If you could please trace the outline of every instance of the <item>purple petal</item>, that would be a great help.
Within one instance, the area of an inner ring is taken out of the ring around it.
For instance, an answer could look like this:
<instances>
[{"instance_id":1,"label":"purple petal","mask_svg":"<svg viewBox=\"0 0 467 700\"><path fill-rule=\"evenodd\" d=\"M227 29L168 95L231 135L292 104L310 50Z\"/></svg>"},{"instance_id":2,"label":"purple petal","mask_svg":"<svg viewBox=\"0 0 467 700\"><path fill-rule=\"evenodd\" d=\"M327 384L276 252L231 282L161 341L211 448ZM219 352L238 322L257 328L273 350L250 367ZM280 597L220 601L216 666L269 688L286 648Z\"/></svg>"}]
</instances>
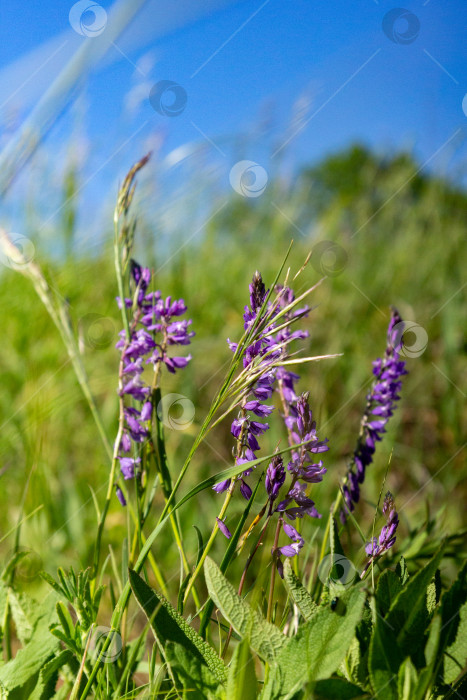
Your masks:
<instances>
[{"instance_id":1,"label":"purple petal","mask_svg":"<svg viewBox=\"0 0 467 700\"><path fill-rule=\"evenodd\" d=\"M220 531L224 534L226 538L230 539L231 538L231 534L229 530L223 521L217 517L216 518L217 524Z\"/></svg>"}]
</instances>

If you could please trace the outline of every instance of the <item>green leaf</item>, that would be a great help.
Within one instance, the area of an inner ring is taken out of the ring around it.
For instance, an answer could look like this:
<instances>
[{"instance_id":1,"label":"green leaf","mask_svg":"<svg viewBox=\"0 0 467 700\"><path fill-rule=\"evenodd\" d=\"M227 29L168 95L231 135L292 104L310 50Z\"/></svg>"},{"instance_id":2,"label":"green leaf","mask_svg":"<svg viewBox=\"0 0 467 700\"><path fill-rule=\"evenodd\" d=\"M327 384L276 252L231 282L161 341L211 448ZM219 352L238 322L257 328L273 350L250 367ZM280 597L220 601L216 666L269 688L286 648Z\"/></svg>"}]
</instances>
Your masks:
<instances>
[{"instance_id":1,"label":"green leaf","mask_svg":"<svg viewBox=\"0 0 467 700\"><path fill-rule=\"evenodd\" d=\"M423 635L429 623L430 619L427 608L427 589L438 567L443 555L444 544L425 567L409 580L407 584L396 597L386 618L387 624L396 631L398 644L404 657L413 653L415 648L419 648L423 640Z\"/></svg>"},{"instance_id":2,"label":"green leaf","mask_svg":"<svg viewBox=\"0 0 467 700\"><path fill-rule=\"evenodd\" d=\"M399 578L403 587L408 582L409 576L406 561L402 555L396 567L395 573Z\"/></svg>"},{"instance_id":3,"label":"green leaf","mask_svg":"<svg viewBox=\"0 0 467 700\"><path fill-rule=\"evenodd\" d=\"M418 677L417 672L409 656L404 660L399 669L398 676L398 700L413 700L417 689L418 681Z\"/></svg>"},{"instance_id":4,"label":"green leaf","mask_svg":"<svg viewBox=\"0 0 467 700\"><path fill-rule=\"evenodd\" d=\"M9 594L9 601L12 618L16 628L17 636L23 645L29 642L32 636L34 628L45 615L49 615L50 611L30 596L10 589Z\"/></svg>"},{"instance_id":5,"label":"green leaf","mask_svg":"<svg viewBox=\"0 0 467 700\"><path fill-rule=\"evenodd\" d=\"M284 581L288 590L288 591L299 610L305 621L309 621L318 608L310 594L293 572L289 559L286 559L284 565Z\"/></svg>"},{"instance_id":6,"label":"green leaf","mask_svg":"<svg viewBox=\"0 0 467 700\"><path fill-rule=\"evenodd\" d=\"M19 550L15 552L7 562L0 575L1 579L6 582L9 582L10 576L15 568L19 562L30 554L29 550Z\"/></svg>"},{"instance_id":7,"label":"green leaf","mask_svg":"<svg viewBox=\"0 0 467 700\"><path fill-rule=\"evenodd\" d=\"M440 572L438 568L433 579L428 586L427 591L427 600L426 602L429 615L432 616L435 610L440 598L441 590L441 581Z\"/></svg>"},{"instance_id":8,"label":"green leaf","mask_svg":"<svg viewBox=\"0 0 467 700\"><path fill-rule=\"evenodd\" d=\"M360 587L353 587L342 595L339 600L339 609L333 610L327 606L320 607L310 621L301 626L296 637L289 639L286 646L281 652L262 696L263 700L282 697L292 697L306 682L326 679L338 669L346 654L354 636L357 624L360 619L366 596Z\"/></svg>"},{"instance_id":9,"label":"green leaf","mask_svg":"<svg viewBox=\"0 0 467 700\"><path fill-rule=\"evenodd\" d=\"M379 577L375 593L378 612L380 614L384 617L386 615L395 599L402 589L403 587L397 574L387 568Z\"/></svg>"},{"instance_id":10,"label":"green leaf","mask_svg":"<svg viewBox=\"0 0 467 700\"><path fill-rule=\"evenodd\" d=\"M306 650L306 667L308 680L319 680L324 679L336 671L344 658L354 636L355 629L360 619L365 601L365 592L358 586L354 586L339 598L339 607L334 610L327 607L321 608L311 620L302 627L301 634Z\"/></svg>"},{"instance_id":11,"label":"green leaf","mask_svg":"<svg viewBox=\"0 0 467 700\"><path fill-rule=\"evenodd\" d=\"M353 700L357 698L363 698L368 697L367 693L359 687L343 679L337 678L317 681L313 687L313 696L314 700Z\"/></svg>"},{"instance_id":12,"label":"green leaf","mask_svg":"<svg viewBox=\"0 0 467 700\"><path fill-rule=\"evenodd\" d=\"M220 565L221 572L225 574L226 571L236 551L237 545L239 540L251 508L255 500L261 482L262 474L254 488L251 496L245 507L243 512L238 520L237 525L229 541L224 555ZM209 599L204 609L200 622L199 632L203 637L209 623L214 606L212 599Z\"/></svg>"},{"instance_id":13,"label":"green leaf","mask_svg":"<svg viewBox=\"0 0 467 700\"><path fill-rule=\"evenodd\" d=\"M453 585L442 597L440 611L442 622L440 645L439 653L446 651L444 658L444 679L446 683L452 683L465 665L467 657L467 562L466 562Z\"/></svg>"},{"instance_id":14,"label":"green leaf","mask_svg":"<svg viewBox=\"0 0 467 700\"><path fill-rule=\"evenodd\" d=\"M227 700L256 700L258 696L257 687L257 681L255 673L255 663L249 647L249 641L246 637L237 646L230 663L227 682L226 694Z\"/></svg>"},{"instance_id":15,"label":"green leaf","mask_svg":"<svg viewBox=\"0 0 467 700\"><path fill-rule=\"evenodd\" d=\"M225 691L214 674L209 669L201 658L197 655L192 654L186 647L180 644L172 642L168 642L164 649L164 653L170 666L180 680L187 695L190 700L223 700L225 697Z\"/></svg>"},{"instance_id":16,"label":"green leaf","mask_svg":"<svg viewBox=\"0 0 467 700\"><path fill-rule=\"evenodd\" d=\"M341 556L345 556L344 551L339 539L337 522L335 517L331 514L330 540L330 552L333 558L336 554Z\"/></svg>"},{"instance_id":17,"label":"green leaf","mask_svg":"<svg viewBox=\"0 0 467 700\"><path fill-rule=\"evenodd\" d=\"M386 700L397 700L397 675L401 664L404 658L398 646L396 634L394 628L387 623L382 616L377 613L373 628L373 632L370 644L369 657L369 674L372 687L376 697L380 697Z\"/></svg>"},{"instance_id":18,"label":"green leaf","mask_svg":"<svg viewBox=\"0 0 467 700\"><path fill-rule=\"evenodd\" d=\"M287 644L287 639L276 626L267 622L259 612L255 611L238 595L233 586L229 583L213 560L207 557L204 564L204 570L209 594L224 616L241 637L249 638L250 646L263 658L272 663L276 661L280 652Z\"/></svg>"},{"instance_id":19,"label":"green leaf","mask_svg":"<svg viewBox=\"0 0 467 700\"><path fill-rule=\"evenodd\" d=\"M148 618L154 633L164 646L166 642L172 641L182 645L193 655L203 660L218 680L218 682L226 682L226 672L224 664L209 644L203 640L200 636L162 595L152 590L136 572L130 569L129 576L131 587L136 599Z\"/></svg>"},{"instance_id":20,"label":"green leaf","mask_svg":"<svg viewBox=\"0 0 467 700\"><path fill-rule=\"evenodd\" d=\"M33 692L29 697L29 700L49 700L53 696L57 680L58 680L58 672L65 664L69 662L72 657L72 653L68 650L64 650L43 666L39 674L39 678L36 686Z\"/></svg>"},{"instance_id":21,"label":"green leaf","mask_svg":"<svg viewBox=\"0 0 467 700\"><path fill-rule=\"evenodd\" d=\"M49 631L45 623L41 623L35 630L32 639L26 646L19 650L14 658L0 668L0 684L8 693L8 700L21 700L28 698L37 684L40 670L52 657L59 647L58 641Z\"/></svg>"},{"instance_id":22,"label":"green leaf","mask_svg":"<svg viewBox=\"0 0 467 700\"><path fill-rule=\"evenodd\" d=\"M392 603L389 611L384 618L376 611L376 618L370 645L369 664L370 679L375 694L390 700L396 700L398 691L396 678L400 667L405 657L418 651L424 643L424 634L430 620L426 605L427 588L437 569L443 554L443 546L425 567L412 577L397 595Z\"/></svg>"},{"instance_id":23,"label":"green leaf","mask_svg":"<svg viewBox=\"0 0 467 700\"><path fill-rule=\"evenodd\" d=\"M362 618L357 626L355 636L350 646L345 662L345 666L348 680L365 688L368 683L368 663L369 649L373 626L372 617L370 606L366 604L363 609Z\"/></svg>"},{"instance_id":24,"label":"green leaf","mask_svg":"<svg viewBox=\"0 0 467 700\"><path fill-rule=\"evenodd\" d=\"M203 553L204 549L204 544L202 534L198 527L194 524L193 526L196 532L198 544L198 550L197 555L196 566L198 565Z\"/></svg>"}]
</instances>

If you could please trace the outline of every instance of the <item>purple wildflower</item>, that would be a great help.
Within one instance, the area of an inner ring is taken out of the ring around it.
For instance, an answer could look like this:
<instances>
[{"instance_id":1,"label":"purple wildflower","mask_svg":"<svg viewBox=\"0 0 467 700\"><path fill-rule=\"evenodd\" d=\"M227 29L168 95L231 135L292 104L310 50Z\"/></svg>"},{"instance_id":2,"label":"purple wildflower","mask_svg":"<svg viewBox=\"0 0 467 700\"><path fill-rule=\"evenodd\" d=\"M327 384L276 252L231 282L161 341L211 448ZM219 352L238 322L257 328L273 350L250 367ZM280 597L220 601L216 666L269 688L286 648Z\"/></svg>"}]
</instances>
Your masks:
<instances>
[{"instance_id":1,"label":"purple wildflower","mask_svg":"<svg viewBox=\"0 0 467 700\"><path fill-rule=\"evenodd\" d=\"M118 485L116 487L116 494L119 501L122 506L126 506L127 504L126 500L122 491Z\"/></svg>"},{"instance_id":2,"label":"purple wildflower","mask_svg":"<svg viewBox=\"0 0 467 700\"><path fill-rule=\"evenodd\" d=\"M250 385L239 415L232 421L231 432L237 442L236 466L256 459L256 452L261 448L257 438L269 429L269 424L253 419L250 414L263 419L272 413L274 407L261 403L272 396L275 373L269 369L269 364L273 361L275 344L274 340L265 336L265 330L245 349L243 360L243 366L247 371L249 367L263 370L259 377L255 374L255 379ZM244 316L244 329L248 331L257 318L266 298L267 292L260 273L256 272L249 287L250 297L250 308L245 305ZM244 471L241 477L240 492L247 501L251 495L251 489L245 480L252 469ZM213 486L214 490L219 493L228 489L232 483L230 479ZM235 352L237 348L237 344L228 341L230 349Z\"/></svg>"},{"instance_id":3,"label":"purple wildflower","mask_svg":"<svg viewBox=\"0 0 467 700\"><path fill-rule=\"evenodd\" d=\"M345 503L348 510L353 511L360 498L360 485L364 482L366 468L372 463L377 441L382 441L382 436L386 431L386 426L395 409L397 402L400 398L399 393L402 385L401 377L407 373L404 361L400 360L402 320L397 310L393 309L387 333L387 345L384 358L376 360L373 364L373 372L375 380L371 390L367 397L367 406L361 422L360 434L343 489ZM342 523L346 522L346 512L341 510L340 516Z\"/></svg>"},{"instance_id":4,"label":"purple wildflower","mask_svg":"<svg viewBox=\"0 0 467 700\"><path fill-rule=\"evenodd\" d=\"M265 485L268 495L270 503L270 509L277 497L280 489L284 483L286 475L284 470L282 457L278 455L273 458L268 467L266 472Z\"/></svg>"},{"instance_id":5,"label":"purple wildflower","mask_svg":"<svg viewBox=\"0 0 467 700\"><path fill-rule=\"evenodd\" d=\"M137 469L137 465L141 462L140 458L135 459L127 457L119 457L121 471L125 480L134 478Z\"/></svg>"},{"instance_id":6,"label":"purple wildflower","mask_svg":"<svg viewBox=\"0 0 467 700\"><path fill-rule=\"evenodd\" d=\"M116 299L120 308L124 307L131 310L131 317L129 321L130 333L128 338L124 330L120 332L116 347L121 351L122 357L120 397L124 400L130 396L133 405L123 407L124 428L119 447L119 457L122 474L126 480L138 475L137 465L141 459L132 459L126 455L131 451L132 444L140 444L150 436L150 430L145 424L151 420L153 410L151 398L151 389L143 380L144 364L153 363L154 369L162 362L171 373L186 366L192 356L175 357L168 355L168 348L177 345L188 345L194 333L189 330L192 320L173 320L185 313L187 309L183 300L172 300L170 296L163 300L160 291L147 292L151 281L151 272L149 268L143 268L133 260L130 260L130 291L133 298ZM117 490L118 497L121 503L122 499Z\"/></svg>"},{"instance_id":7,"label":"purple wildflower","mask_svg":"<svg viewBox=\"0 0 467 700\"><path fill-rule=\"evenodd\" d=\"M225 523L220 519L216 517L217 524L220 531L224 534L226 538L230 539L231 538L231 534Z\"/></svg>"},{"instance_id":8,"label":"purple wildflower","mask_svg":"<svg viewBox=\"0 0 467 700\"><path fill-rule=\"evenodd\" d=\"M362 578L372 561L386 552L394 545L396 538L396 532L399 522L398 515L395 509L395 504L392 494L388 491L385 497L382 510L386 517L387 523L382 527L381 532L378 538L374 537L370 542L366 544L365 549L366 553L370 559L362 573Z\"/></svg>"},{"instance_id":9,"label":"purple wildflower","mask_svg":"<svg viewBox=\"0 0 467 700\"><path fill-rule=\"evenodd\" d=\"M283 545L283 546L271 549L271 553L276 564L279 575L283 578L283 564L281 558L281 556L291 557L296 556L304 545L304 540L295 528L288 523L282 523L282 528L285 534L292 540L292 544Z\"/></svg>"},{"instance_id":10,"label":"purple wildflower","mask_svg":"<svg viewBox=\"0 0 467 700\"><path fill-rule=\"evenodd\" d=\"M292 476L292 482L284 500L279 503L276 509L291 519L301 518L305 515L317 518L321 517L315 508L314 503L306 494L307 484L320 482L327 470L322 466L322 461L315 462L314 455L328 450L327 439L323 441L319 440L316 431L316 425L308 401L310 395L306 391L298 399L293 409L293 415L289 416L288 426L289 430L289 439L292 445L296 444L305 443L291 453L291 460L286 467ZM294 501L296 505L290 508L290 504Z\"/></svg>"}]
</instances>

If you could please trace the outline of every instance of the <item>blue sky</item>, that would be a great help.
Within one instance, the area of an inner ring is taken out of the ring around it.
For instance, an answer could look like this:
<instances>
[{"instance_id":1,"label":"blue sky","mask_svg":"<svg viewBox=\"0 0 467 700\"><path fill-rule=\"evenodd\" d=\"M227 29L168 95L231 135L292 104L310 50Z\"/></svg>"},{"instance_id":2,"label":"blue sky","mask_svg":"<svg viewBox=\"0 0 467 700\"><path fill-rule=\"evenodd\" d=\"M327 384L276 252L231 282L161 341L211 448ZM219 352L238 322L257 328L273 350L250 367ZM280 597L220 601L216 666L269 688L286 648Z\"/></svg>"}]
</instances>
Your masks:
<instances>
[{"instance_id":1,"label":"blue sky","mask_svg":"<svg viewBox=\"0 0 467 700\"><path fill-rule=\"evenodd\" d=\"M161 143L162 156L188 143L200 143L225 165L223 176L227 184L229 169L239 157L259 162L269 171L284 167L288 172L359 140L387 153L408 147L426 168L458 178L465 164L467 117L461 105L467 92L466 52L467 40L467 4L458 0L448 3L431 0L405 3L399 18L388 25L391 38L382 29L383 19L396 5L383 0L321 2L278 0L206 0L199 2L185 0L161 8L153 1L117 41L87 79L84 122L90 146L87 171L92 178L94 192L118 172L119 176L150 142ZM80 35L70 27L68 14L73 3L61 0L45 5L37 0L9 0L1 8L0 77L0 120L11 120L11 113L26 116L69 57L83 42L98 41ZM152 85L166 79L181 85L187 102L180 115L171 117L155 112L147 96ZM64 137L77 114L69 109L48 137L48 143ZM129 93L139 97L132 113L126 107ZM100 4L108 13L112 4L103 0ZM296 126L289 126L295 109Z\"/></svg>"}]
</instances>

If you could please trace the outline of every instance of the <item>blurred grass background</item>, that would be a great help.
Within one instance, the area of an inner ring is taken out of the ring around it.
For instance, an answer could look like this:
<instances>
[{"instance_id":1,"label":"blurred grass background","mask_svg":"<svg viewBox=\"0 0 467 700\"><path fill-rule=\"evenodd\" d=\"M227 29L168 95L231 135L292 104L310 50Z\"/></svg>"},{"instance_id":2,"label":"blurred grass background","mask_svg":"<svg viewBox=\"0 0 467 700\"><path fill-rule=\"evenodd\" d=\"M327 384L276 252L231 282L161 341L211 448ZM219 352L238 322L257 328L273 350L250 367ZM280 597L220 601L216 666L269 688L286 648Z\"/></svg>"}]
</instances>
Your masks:
<instances>
[{"instance_id":1,"label":"blurred grass background","mask_svg":"<svg viewBox=\"0 0 467 700\"><path fill-rule=\"evenodd\" d=\"M184 431L166 431L173 476L177 473L231 356L225 338L237 339L241 335L243 306L248 302L248 284L256 268L271 282L292 237L295 243L289 260L293 273L299 269L309 250L315 251L306 270L298 280L297 294L330 272L309 301L315 308L304 323L311 337L302 343L305 356L343 352L343 356L304 367L299 389L309 391L320 437L329 437L330 450L323 458L328 471L323 483L313 490L322 521L304 523L304 536L310 540L316 526L324 529L327 511L354 446L371 376L371 362L384 352L390 304L396 305L403 317L425 328L429 343L421 356L408 360L409 375L404 379L402 399L366 480L364 494L369 503L357 506L358 517L367 531L392 449L393 455L386 486L395 493L404 535L424 526L428 514L442 509L435 526L446 533L464 527L467 490L465 455L465 294L467 194L443 178L417 173L419 167L409 153L380 157L357 145L298 172L290 182L270 177L267 198L250 199L220 192L214 183L203 195L206 225L202 234L178 249L188 234L181 228L169 243L162 235L157 209L146 211L145 204L152 193L151 173L142 176L135 211L141 210L136 259L154 268L156 284L163 294L186 299L196 336L190 349L193 359L186 371L164 378L163 391L179 391L195 404L195 422ZM0 530L6 536L21 515L43 507L22 526L21 543L38 553L46 570L53 572L58 564L89 565L97 522L90 489L103 501L109 466L95 426L57 332L29 283L18 273L5 267L0 274L2 320L0 416ZM113 441L117 423L116 376L119 355L114 348L120 325L113 266L111 214L100 245L82 246L72 201L80 183L70 165L61 184L65 206L49 235L59 256L34 236L34 221L30 226L36 261L43 266L52 285L69 301L70 315L81 338L85 362L109 437ZM228 420L211 434L193 463L182 493L191 485L231 464L232 439ZM193 559L196 551L195 523L207 536L220 506L220 496L207 491L179 513ZM126 516L115 498L107 523L106 539L119 555L126 530ZM167 530L157 555L164 571L176 570L178 559ZM277 414L263 443L262 455L275 447L281 425ZM332 241L337 252L319 253L321 241ZM3 556L14 546L11 535L0 543ZM182 199L178 204L188 222L191 203ZM226 520L229 526L242 506L239 499ZM156 499L155 518L162 504ZM225 545L219 538L218 555Z\"/></svg>"}]
</instances>

